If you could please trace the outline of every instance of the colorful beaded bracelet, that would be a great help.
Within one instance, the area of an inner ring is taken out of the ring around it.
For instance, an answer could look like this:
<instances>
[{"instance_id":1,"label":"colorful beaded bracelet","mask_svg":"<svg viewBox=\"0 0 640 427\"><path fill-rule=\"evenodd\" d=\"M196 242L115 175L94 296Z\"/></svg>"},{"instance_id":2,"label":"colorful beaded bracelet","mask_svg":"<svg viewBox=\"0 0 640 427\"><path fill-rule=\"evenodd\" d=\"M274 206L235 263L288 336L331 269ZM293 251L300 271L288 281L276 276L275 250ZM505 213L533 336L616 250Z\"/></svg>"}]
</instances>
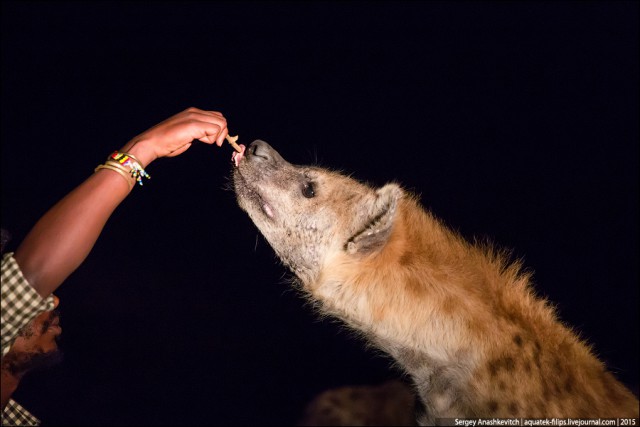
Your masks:
<instances>
[{"instance_id":1,"label":"colorful beaded bracelet","mask_svg":"<svg viewBox=\"0 0 640 427\"><path fill-rule=\"evenodd\" d=\"M132 155L128 153L122 153L116 150L108 157L107 161L113 161L118 162L120 165L131 168L129 172L133 178L137 181L139 185L143 186L142 178L151 179L150 175L146 172L137 158Z\"/></svg>"}]
</instances>

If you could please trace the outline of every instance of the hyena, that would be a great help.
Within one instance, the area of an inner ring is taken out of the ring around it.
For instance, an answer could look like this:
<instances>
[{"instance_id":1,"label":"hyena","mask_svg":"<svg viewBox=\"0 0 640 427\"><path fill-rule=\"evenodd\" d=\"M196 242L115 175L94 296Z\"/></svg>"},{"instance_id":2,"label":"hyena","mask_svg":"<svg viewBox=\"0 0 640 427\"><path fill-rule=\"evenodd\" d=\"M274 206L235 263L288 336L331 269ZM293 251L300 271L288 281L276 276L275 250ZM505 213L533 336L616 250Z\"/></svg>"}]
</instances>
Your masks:
<instances>
[{"instance_id":1,"label":"hyena","mask_svg":"<svg viewBox=\"0 0 640 427\"><path fill-rule=\"evenodd\" d=\"M300 427L306 426L417 426L414 416L415 397L411 388L401 380L390 380L381 384L375 385L345 386L326 390L314 398L306 407L302 417L296 425Z\"/></svg>"},{"instance_id":2,"label":"hyena","mask_svg":"<svg viewBox=\"0 0 640 427\"><path fill-rule=\"evenodd\" d=\"M332 170L311 166L298 166L288 163L267 142L256 140L234 160L233 183L239 205L247 213L281 260L297 276L301 288L323 315L335 316L362 335L369 343L390 355L411 378L424 409L417 417L421 425L434 425L439 418L474 417L575 417L579 418L638 417L639 405L637 398L615 378L576 333L559 321L552 306L533 292L530 275L517 263L507 262L507 256L489 245L468 242L422 207L416 197L392 182L377 189Z\"/></svg>"}]
</instances>

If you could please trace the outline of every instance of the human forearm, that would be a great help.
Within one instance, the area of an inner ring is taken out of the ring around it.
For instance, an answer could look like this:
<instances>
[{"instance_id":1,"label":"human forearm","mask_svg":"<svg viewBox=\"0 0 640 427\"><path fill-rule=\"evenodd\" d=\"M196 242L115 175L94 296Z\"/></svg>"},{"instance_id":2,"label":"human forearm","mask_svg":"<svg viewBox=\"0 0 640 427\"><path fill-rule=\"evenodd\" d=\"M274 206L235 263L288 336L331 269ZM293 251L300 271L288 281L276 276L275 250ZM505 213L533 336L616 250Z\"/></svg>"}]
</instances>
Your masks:
<instances>
[{"instance_id":1,"label":"human forearm","mask_svg":"<svg viewBox=\"0 0 640 427\"><path fill-rule=\"evenodd\" d=\"M16 250L15 257L25 277L41 296L46 297L51 293L82 263L92 248L111 214L129 193L129 186L122 176L110 170L100 170L91 176L51 208L36 224Z\"/></svg>"},{"instance_id":2,"label":"human forearm","mask_svg":"<svg viewBox=\"0 0 640 427\"><path fill-rule=\"evenodd\" d=\"M135 181L116 163L98 170L48 211L36 224L16 251L15 258L24 276L33 288L44 298L51 293L82 263L94 245L109 217L128 194ZM140 167L145 168L157 158L177 156L187 150L195 140L221 146L227 133L226 120L220 112L190 108L156 125L132 139L119 150L134 156Z\"/></svg>"}]
</instances>

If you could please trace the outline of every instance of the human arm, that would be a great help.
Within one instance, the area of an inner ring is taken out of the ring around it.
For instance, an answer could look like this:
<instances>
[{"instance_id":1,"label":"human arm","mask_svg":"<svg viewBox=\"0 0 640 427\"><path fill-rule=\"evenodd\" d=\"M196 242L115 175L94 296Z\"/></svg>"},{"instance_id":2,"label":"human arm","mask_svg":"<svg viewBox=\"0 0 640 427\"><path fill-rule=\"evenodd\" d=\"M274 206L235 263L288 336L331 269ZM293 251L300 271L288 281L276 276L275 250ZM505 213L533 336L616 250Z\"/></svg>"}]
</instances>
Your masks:
<instances>
[{"instance_id":1,"label":"human arm","mask_svg":"<svg viewBox=\"0 0 640 427\"><path fill-rule=\"evenodd\" d=\"M120 174L108 169L99 169L52 207L35 225L17 249L14 256L24 276L33 288L43 297L47 297L82 263L93 247L107 221L118 205L126 198L130 191L130 184ZM177 156L187 150L194 140L221 146L227 133L226 120L221 113L190 108L158 124L132 139L118 151L134 155L145 168L157 158Z\"/></svg>"}]
</instances>

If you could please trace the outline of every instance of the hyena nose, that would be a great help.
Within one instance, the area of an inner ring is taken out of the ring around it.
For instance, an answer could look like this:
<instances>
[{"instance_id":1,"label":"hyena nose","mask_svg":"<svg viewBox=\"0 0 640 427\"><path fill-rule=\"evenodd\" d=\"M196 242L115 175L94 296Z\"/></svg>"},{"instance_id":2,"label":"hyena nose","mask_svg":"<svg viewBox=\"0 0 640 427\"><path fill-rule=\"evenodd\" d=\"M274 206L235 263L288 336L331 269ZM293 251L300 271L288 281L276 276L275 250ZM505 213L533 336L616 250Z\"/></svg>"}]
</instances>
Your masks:
<instances>
[{"instance_id":1,"label":"hyena nose","mask_svg":"<svg viewBox=\"0 0 640 427\"><path fill-rule=\"evenodd\" d=\"M281 157L269 144L264 141L260 140L254 140L249 146L246 152L251 158L253 161L273 163L277 162Z\"/></svg>"}]
</instances>

